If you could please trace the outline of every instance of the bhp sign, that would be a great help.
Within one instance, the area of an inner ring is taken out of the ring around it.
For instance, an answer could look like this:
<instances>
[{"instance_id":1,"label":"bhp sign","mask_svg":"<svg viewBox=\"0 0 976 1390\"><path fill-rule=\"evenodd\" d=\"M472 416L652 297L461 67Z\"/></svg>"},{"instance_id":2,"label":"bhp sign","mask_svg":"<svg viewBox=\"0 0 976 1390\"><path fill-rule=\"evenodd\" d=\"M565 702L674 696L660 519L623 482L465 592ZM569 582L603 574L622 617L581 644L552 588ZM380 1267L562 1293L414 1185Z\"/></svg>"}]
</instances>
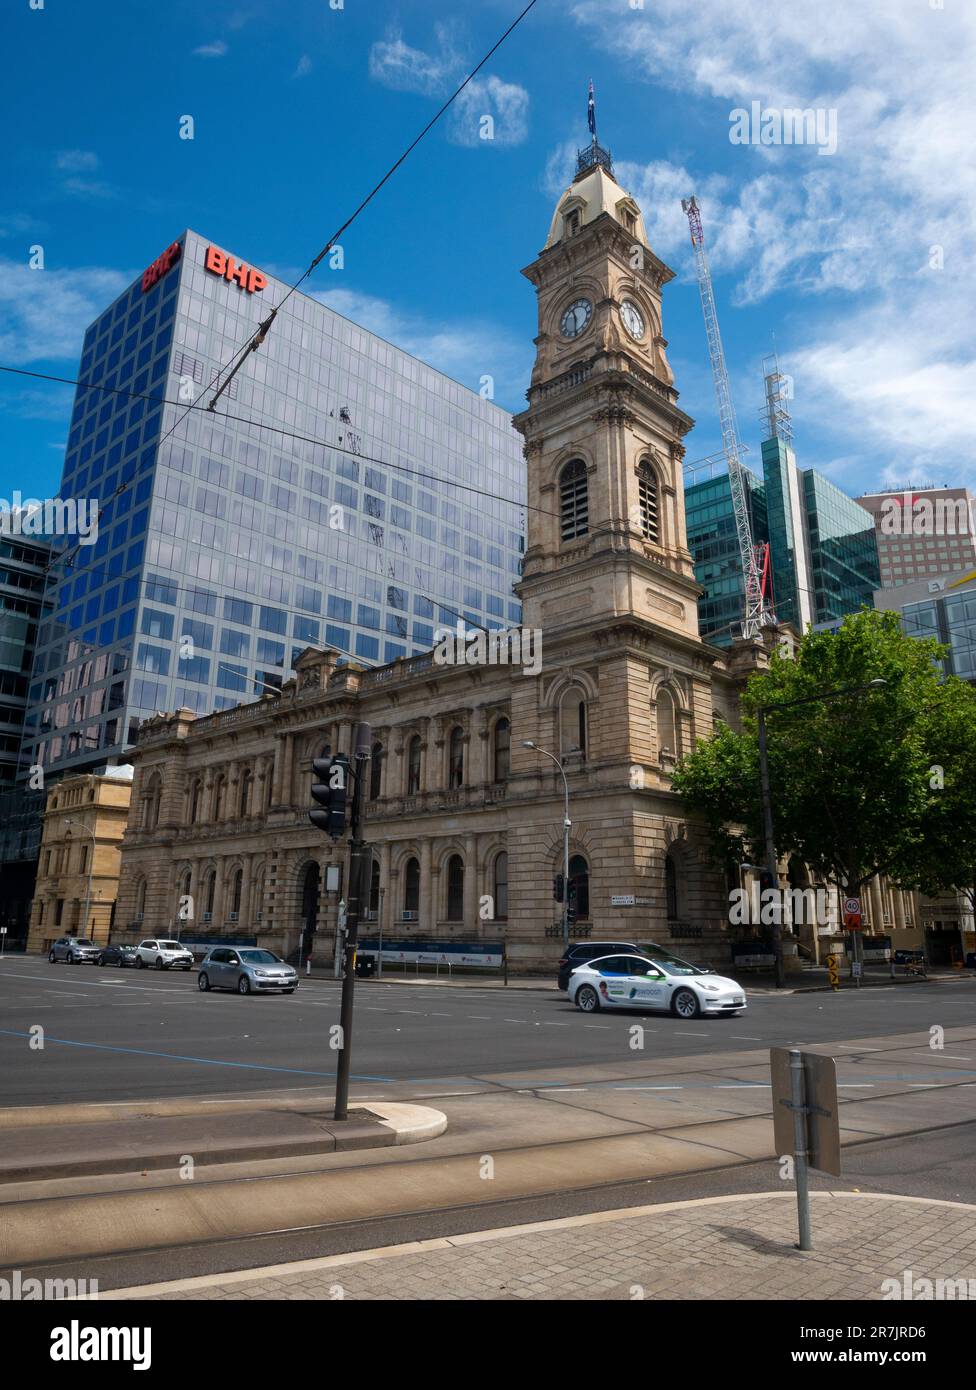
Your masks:
<instances>
[{"instance_id":1,"label":"bhp sign","mask_svg":"<svg viewBox=\"0 0 976 1390\"><path fill-rule=\"evenodd\" d=\"M236 263L233 258L211 245L207 249L205 255L205 268L212 273L221 276L229 281L234 281L249 293L263 290L267 284L267 278L260 272L244 263Z\"/></svg>"},{"instance_id":2,"label":"bhp sign","mask_svg":"<svg viewBox=\"0 0 976 1390\"><path fill-rule=\"evenodd\" d=\"M141 283L142 292L145 293L162 278L166 275L182 254L182 244L174 241L145 271Z\"/></svg>"}]
</instances>

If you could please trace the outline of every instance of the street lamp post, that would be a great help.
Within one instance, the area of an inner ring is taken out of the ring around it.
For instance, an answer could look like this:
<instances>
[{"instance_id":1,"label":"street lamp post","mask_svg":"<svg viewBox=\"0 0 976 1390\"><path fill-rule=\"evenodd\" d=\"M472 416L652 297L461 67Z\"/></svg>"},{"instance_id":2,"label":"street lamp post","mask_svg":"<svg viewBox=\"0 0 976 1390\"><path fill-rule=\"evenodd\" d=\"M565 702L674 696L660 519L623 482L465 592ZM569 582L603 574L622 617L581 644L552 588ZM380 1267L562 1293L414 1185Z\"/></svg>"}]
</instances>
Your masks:
<instances>
[{"instance_id":1,"label":"street lamp post","mask_svg":"<svg viewBox=\"0 0 976 1390\"><path fill-rule=\"evenodd\" d=\"M384 903L386 890L385 886L380 886L379 891L379 936L377 966L377 974L378 978L382 978L383 927L384 923Z\"/></svg>"},{"instance_id":2,"label":"street lamp post","mask_svg":"<svg viewBox=\"0 0 976 1390\"><path fill-rule=\"evenodd\" d=\"M881 677L864 684L842 688L795 700L764 705L757 707L760 772L760 793L766 869L773 889L778 888L778 867L775 845L767 747L766 713L770 710L782 710L806 704L828 701L842 696L885 686L888 682ZM782 944L782 934L779 910L773 912L772 931L776 988L785 986L785 971Z\"/></svg>"},{"instance_id":3,"label":"street lamp post","mask_svg":"<svg viewBox=\"0 0 976 1390\"><path fill-rule=\"evenodd\" d=\"M91 907L94 861L96 846L96 839L94 831L75 819L65 818L65 824L85 831L92 838L92 851L88 874L88 889L85 904L84 926L82 934L84 939L87 939L89 918Z\"/></svg>"},{"instance_id":4,"label":"street lamp post","mask_svg":"<svg viewBox=\"0 0 976 1390\"><path fill-rule=\"evenodd\" d=\"M569 789L565 771L559 759L552 753L538 746L534 741L524 740L523 746L534 750L550 759L556 766L562 776L564 787L564 816L563 827L564 831L563 876L563 940L564 954L569 945L569 849L571 822L569 812Z\"/></svg>"}]
</instances>

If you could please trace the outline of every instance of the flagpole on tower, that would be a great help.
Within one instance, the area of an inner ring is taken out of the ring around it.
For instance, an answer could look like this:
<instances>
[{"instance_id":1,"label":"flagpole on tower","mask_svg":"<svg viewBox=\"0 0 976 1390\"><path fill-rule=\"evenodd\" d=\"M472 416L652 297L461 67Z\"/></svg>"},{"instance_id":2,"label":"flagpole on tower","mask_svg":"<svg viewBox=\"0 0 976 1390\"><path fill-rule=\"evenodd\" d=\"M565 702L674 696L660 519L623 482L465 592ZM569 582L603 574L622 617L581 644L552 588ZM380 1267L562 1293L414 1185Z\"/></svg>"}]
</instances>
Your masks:
<instances>
[{"instance_id":1,"label":"flagpole on tower","mask_svg":"<svg viewBox=\"0 0 976 1390\"><path fill-rule=\"evenodd\" d=\"M587 120L588 118L588 127L591 134L591 144L596 147L597 141L594 88L592 78L589 83Z\"/></svg>"}]
</instances>

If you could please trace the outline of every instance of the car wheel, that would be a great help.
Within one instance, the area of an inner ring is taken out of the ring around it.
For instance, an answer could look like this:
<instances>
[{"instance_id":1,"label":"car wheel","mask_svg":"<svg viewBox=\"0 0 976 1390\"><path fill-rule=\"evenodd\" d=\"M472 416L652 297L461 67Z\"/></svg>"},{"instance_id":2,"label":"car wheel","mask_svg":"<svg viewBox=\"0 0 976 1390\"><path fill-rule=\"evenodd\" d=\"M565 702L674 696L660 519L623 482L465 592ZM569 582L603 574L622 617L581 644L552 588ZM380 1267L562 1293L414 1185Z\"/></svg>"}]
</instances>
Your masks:
<instances>
[{"instance_id":1,"label":"car wheel","mask_svg":"<svg viewBox=\"0 0 976 1390\"><path fill-rule=\"evenodd\" d=\"M584 985L577 992L575 1002L578 1008L584 1012L594 1012L600 1009L599 998L596 991L592 986Z\"/></svg>"},{"instance_id":2,"label":"car wheel","mask_svg":"<svg viewBox=\"0 0 976 1390\"><path fill-rule=\"evenodd\" d=\"M239 979L238 984L238 992L243 995L248 995L251 991L250 981L246 975L242 975Z\"/></svg>"},{"instance_id":3,"label":"car wheel","mask_svg":"<svg viewBox=\"0 0 976 1390\"><path fill-rule=\"evenodd\" d=\"M201 973L198 977L198 989L202 992L208 992L210 988L209 979L206 973Z\"/></svg>"},{"instance_id":4,"label":"car wheel","mask_svg":"<svg viewBox=\"0 0 976 1390\"><path fill-rule=\"evenodd\" d=\"M295 990L294 988L288 988L283 991L283 993L288 994L292 994L296 991Z\"/></svg>"},{"instance_id":5,"label":"car wheel","mask_svg":"<svg viewBox=\"0 0 976 1390\"><path fill-rule=\"evenodd\" d=\"M66 958L69 965L73 965L75 962L75 958L73 952L69 951Z\"/></svg>"},{"instance_id":6,"label":"car wheel","mask_svg":"<svg viewBox=\"0 0 976 1390\"><path fill-rule=\"evenodd\" d=\"M672 1001L672 1011L679 1017L686 1019L695 1019L701 1014L701 1006L698 998L691 989L680 989L675 994Z\"/></svg>"},{"instance_id":7,"label":"car wheel","mask_svg":"<svg viewBox=\"0 0 976 1390\"><path fill-rule=\"evenodd\" d=\"M155 963L155 967L158 971L164 969L164 963L161 957L157 956Z\"/></svg>"},{"instance_id":8,"label":"car wheel","mask_svg":"<svg viewBox=\"0 0 976 1390\"><path fill-rule=\"evenodd\" d=\"M137 955L135 962L136 968L140 969L144 968L144 962L141 955Z\"/></svg>"},{"instance_id":9,"label":"car wheel","mask_svg":"<svg viewBox=\"0 0 976 1390\"><path fill-rule=\"evenodd\" d=\"M49 963L57 963L57 958L55 953L53 949L49 950Z\"/></svg>"},{"instance_id":10,"label":"car wheel","mask_svg":"<svg viewBox=\"0 0 976 1390\"><path fill-rule=\"evenodd\" d=\"M104 958L100 955L95 958L95 964L100 967L104 967L105 963Z\"/></svg>"}]
</instances>

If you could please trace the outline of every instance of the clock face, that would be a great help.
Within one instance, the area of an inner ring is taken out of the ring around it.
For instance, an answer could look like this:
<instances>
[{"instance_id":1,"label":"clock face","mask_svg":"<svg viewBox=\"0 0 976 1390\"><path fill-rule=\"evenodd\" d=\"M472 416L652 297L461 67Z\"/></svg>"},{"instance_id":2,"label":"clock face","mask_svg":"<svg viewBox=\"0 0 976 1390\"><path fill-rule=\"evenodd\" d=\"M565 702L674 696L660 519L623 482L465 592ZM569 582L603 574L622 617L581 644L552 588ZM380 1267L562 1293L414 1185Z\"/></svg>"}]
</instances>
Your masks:
<instances>
[{"instance_id":1,"label":"clock face","mask_svg":"<svg viewBox=\"0 0 976 1390\"><path fill-rule=\"evenodd\" d=\"M592 305L586 298L580 298L573 302L564 312L560 321L561 331L566 338L574 338L578 336L585 330L592 316Z\"/></svg>"},{"instance_id":2,"label":"clock face","mask_svg":"<svg viewBox=\"0 0 976 1390\"><path fill-rule=\"evenodd\" d=\"M623 303L620 311L623 324L630 336L636 340L640 339L645 333L645 323L642 313L634 302L628 300Z\"/></svg>"}]
</instances>

